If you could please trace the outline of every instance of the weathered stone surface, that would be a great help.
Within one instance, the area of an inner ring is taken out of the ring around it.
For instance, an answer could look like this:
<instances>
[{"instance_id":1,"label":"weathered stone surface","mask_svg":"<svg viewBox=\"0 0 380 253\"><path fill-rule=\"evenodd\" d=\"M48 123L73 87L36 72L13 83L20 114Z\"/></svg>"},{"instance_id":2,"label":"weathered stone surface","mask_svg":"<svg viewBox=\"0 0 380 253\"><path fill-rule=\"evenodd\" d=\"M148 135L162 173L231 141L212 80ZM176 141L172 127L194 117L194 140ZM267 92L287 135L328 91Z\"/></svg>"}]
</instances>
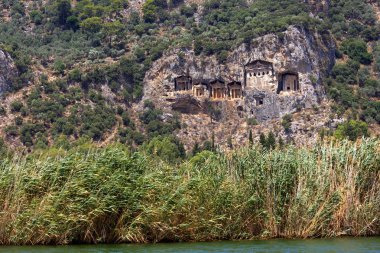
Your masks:
<instances>
[{"instance_id":1,"label":"weathered stone surface","mask_svg":"<svg viewBox=\"0 0 380 253\"><path fill-rule=\"evenodd\" d=\"M200 102L192 96L190 95L184 95L180 98L175 100L175 101L172 105L172 109L175 111L182 112L180 113L197 114L203 112L204 110Z\"/></svg>"},{"instance_id":2,"label":"weathered stone surface","mask_svg":"<svg viewBox=\"0 0 380 253\"><path fill-rule=\"evenodd\" d=\"M226 146L227 140L231 138L234 145L245 145L249 130L253 130L254 137L258 137L259 133L265 129L271 129L278 133L282 130L279 120L283 115L319 107L321 102L326 100L322 82L323 77L330 72L335 60L335 44L329 35L322 35L292 26L283 33L278 35L272 34L264 36L254 40L249 44L243 44L231 52L224 64L219 64L215 57L196 56L193 51L182 51L178 49L166 52L163 57L154 63L152 68L147 73L144 80L144 99L150 99L159 107L169 112L174 109L183 113L181 121L189 127L180 131L178 135L185 143L186 148L190 149L195 142L201 143L205 139L210 139L213 134L217 143L222 146ZM200 107L204 106L206 98L191 98L192 91L176 92L174 88L174 78L183 75L190 75L194 83L201 81L209 82L215 79L222 79L227 83L231 81L240 81L243 85L243 98L232 100L209 100L222 112L222 118L217 122L211 122L204 110L198 110L199 106L194 100L199 101ZM244 66L256 60L271 62L274 71L272 80L267 86L249 87L245 86ZM278 86L281 74L285 72L297 73L299 83L299 91L279 91ZM317 129L324 125L323 118L328 116L318 113L320 126L310 127L309 122L297 127L301 131L294 131L292 138L312 136L311 140L317 138ZM248 126L245 118L255 118L260 122L266 122L256 127ZM310 133L307 129L314 129ZM262 99L263 105L258 98ZM185 108L187 103L189 107Z\"/></svg>"},{"instance_id":3,"label":"weathered stone surface","mask_svg":"<svg viewBox=\"0 0 380 253\"><path fill-rule=\"evenodd\" d=\"M13 79L17 76L17 70L12 59L9 54L1 50L0 51L0 95L5 91L11 87Z\"/></svg>"},{"instance_id":4,"label":"weathered stone surface","mask_svg":"<svg viewBox=\"0 0 380 253\"><path fill-rule=\"evenodd\" d=\"M330 71L334 63L334 44L328 36L324 38L318 34L313 34L307 30L291 27L280 36L272 34L256 39L249 45L243 44L231 52L225 64L219 64L214 57L195 56L193 51L181 52L177 50L169 52L154 64L152 69L146 74L144 87L144 99L150 99L164 108L170 108L171 103L177 103L182 98L174 92L174 78L181 75L188 74L195 80L209 81L218 78L228 81L236 80L244 83L244 65L256 60L264 60L272 63L277 81L280 73L291 71L299 74L300 91L294 92L282 92L277 95L277 87L273 85L272 89L260 90L251 89L245 90L244 103L244 110L247 116L256 118L261 121L280 117L301 108L310 108L321 100L325 96L320 82L324 74ZM258 107L254 98L259 95L264 97L264 104Z\"/></svg>"}]
</instances>

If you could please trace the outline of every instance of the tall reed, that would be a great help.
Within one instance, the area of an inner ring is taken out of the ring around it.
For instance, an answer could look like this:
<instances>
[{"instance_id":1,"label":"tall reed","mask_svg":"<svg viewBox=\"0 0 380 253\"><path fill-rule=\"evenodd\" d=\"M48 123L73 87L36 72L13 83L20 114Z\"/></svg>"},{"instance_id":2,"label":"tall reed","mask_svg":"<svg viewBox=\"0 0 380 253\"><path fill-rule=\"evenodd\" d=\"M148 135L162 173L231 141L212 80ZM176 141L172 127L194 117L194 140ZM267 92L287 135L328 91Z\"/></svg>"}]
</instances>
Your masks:
<instances>
[{"instance_id":1,"label":"tall reed","mask_svg":"<svg viewBox=\"0 0 380 253\"><path fill-rule=\"evenodd\" d=\"M67 151L53 150L5 159L0 162L0 244L57 244L80 243L187 241L284 237L327 237L343 235L363 236L380 234L380 144L378 140L364 139L356 143L345 141L320 144L311 149L290 147L285 149L268 152L256 147L238 150L230 154L215 154L204 152L176 166L169 165L157 158L149 157L142 153L131 153L121 145L110 145L104 148L82 147Z\"/></svg>"}]
</instances>

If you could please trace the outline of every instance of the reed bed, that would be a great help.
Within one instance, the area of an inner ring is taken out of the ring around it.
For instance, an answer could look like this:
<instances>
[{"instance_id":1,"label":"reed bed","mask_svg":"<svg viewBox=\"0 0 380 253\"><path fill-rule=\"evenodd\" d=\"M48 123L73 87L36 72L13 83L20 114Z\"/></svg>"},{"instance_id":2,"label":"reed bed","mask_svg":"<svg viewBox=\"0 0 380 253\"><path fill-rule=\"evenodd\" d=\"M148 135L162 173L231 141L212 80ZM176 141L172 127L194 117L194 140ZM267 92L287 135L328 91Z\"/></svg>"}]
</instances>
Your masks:
<instances>
[{"instance_id":1,"label":"reed bed","mask_svg":"<svg viewBox=\"0 0 380 253\"><path fill-rule=\"evenodd\" d=\"M287 238L330 237L344 235L359 236L380 235L380 142L373 139L364 139L355 143L347 141L322 143L311 149L290 147L267 152L259 147L237 150L230 154L215 154L204 152L178 165L170 165L156 158L138 152L132 153L122 145L111 145L101 148L91 146L75 148L68 151L52 149L44 152L4 159L0 162L0 244L59 244L82 243L118 243L125 242L138 243L172 241L200 241L282 237Z\"/></svg>"}]
</instances>

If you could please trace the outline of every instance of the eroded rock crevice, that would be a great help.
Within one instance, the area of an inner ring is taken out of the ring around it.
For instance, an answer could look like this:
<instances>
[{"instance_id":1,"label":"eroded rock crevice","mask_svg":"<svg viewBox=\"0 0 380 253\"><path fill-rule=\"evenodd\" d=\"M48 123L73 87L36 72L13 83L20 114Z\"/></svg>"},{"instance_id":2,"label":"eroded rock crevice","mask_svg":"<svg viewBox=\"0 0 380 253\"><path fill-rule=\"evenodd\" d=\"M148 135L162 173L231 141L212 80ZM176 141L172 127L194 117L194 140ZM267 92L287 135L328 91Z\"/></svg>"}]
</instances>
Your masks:
<instances>
[{"instance_id":1,"label":"eroded rock crevice","mask_svg":"<svg viewBox=\"0 0 380 253\"><path fill-rule=\"evenodd\" d=\"M0 50L0 95L4 93L6 91L10 89L15 78L18 74L13 60L9 54L7 52Z\"/></svg>"}]
</instances>

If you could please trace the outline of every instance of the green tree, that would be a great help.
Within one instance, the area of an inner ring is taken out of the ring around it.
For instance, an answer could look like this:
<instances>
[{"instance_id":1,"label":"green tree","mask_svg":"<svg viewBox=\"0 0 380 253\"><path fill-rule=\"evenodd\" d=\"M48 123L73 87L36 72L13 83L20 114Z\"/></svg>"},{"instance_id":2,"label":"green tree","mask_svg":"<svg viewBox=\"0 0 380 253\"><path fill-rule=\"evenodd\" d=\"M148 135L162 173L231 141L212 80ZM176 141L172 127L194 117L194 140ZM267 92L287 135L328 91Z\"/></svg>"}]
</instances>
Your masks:
<instances>
[{"instance_id":1,"label":"green tree","mask_svg":"<svg viewBox=\"0 0 380 253\"><path fill-rule=\"evenodd\" d=\"M73 69L70 73L69 71L68 80L71 82L80 82L81 80L82 75L80 70L77 68Z\"/></svg>"},{"instance_id":2,"label":"green tree","mask_svg":"<svg viewBox=\"0 0 380 253\"><path fill-rule=\"evenodd\" d=\"M71 9L71 1L69 0L55 0L53 6L52 5L53 11L54 16L55 14L55 22L60 25L62 26L66 26L67 19L71 14L72 10Z\"/></svg>"},{"instance_id":3,"label":"green tree","mask_svg":"<svg viewBox=\"0 0 380 253\"><path fill-rule=\"evenodd\" d=\"M269 149L275 149L276 143L276 141L274 133L271 131L270 131L267 138L266 143L266 147Z\"/></svg>"},{"instance_id":4,"label":"green tree","mask_svg":"<svg viewBox=\"0 0 380 253\"><path fill-rule=\"evenodd\" d=\"M61 59L59 59L55 61L54 64L54 69L57 73L62 74L64 74L65 68L66 70L66 65L64 63Z\"/></svg>"},{"instance_id":5,"label":"green tree","mask_svg":"<svg viewBox=\"0 0 380 253\"><path fill-rule=\"evenodd\" d=\"M155 4L154 0L147 0L143 5L142 9L143 13L143 15L145 22L152 23L157 19L157 16L156 16L158 8Z\"/></svg>"},{"instance_id":6,"label":"green tree","mask_svg":"<svg viewBox=\"0 0 380 253\"><path fill-rule=\"evenodd\" d=\"M281 136L280 136L278 140L278 144L280 149L284 148L285 144Z\"/></svg>"},{"instance_id":7,"label":"green tree","mask_svg":"<svg viewBox=\"0 0 380 253\"><path fill-rule=\"evenodd\" d=\"M266 148L267 144L267 142L266 137L264 133L260 133L259 141L262 146L262 147Z\"/></svg>"},{"instance_id":8,"label":"green tree","mask_svg":"<svg viewBox=\"0 0 380 253\"><path fill-rule=\"evenodd\" d=\"M194 144L194 146L191 152L192 156L194 156L200 152L202 151L202 150L197 142Z\"/></svg>"},{"instance_id":9,"label":"green tree","mask_svg":"<svg viewBox=\"0 0 380 253\"><path fill-rule=\"evenodd\" d=\"M10 104L11 110L13 112L20 112L23 107L24 106L22 102L17 100L18 101L15 101Z\"/></svg>"},{"instance_id":10,"label":"green tree","mask_svg":"<svg viewBox=\"0 0 380 253\"><path fill-rule=\"evenodd\" d=\"M281 124L283 126L284 130L286 133L290 133L291 129L292 117L290 114L286 114L282 119Z\"/></svg>"},{"instance_id":11,"label":"green tree","mask_svg":"<svg viewBox=\"0 0 380 253\"><path fill-rule=\"evenodd\" d=\"M123 111L121 115L124 126L130 126L132 122L127 112Z\"/></svg>"},{"instance_id":12,"label":"green tree","mask_svg":"<svg viewBox=\"0 0 380 253\"><path fill-rule=\"evenodd\" d=\"M339 139L347 138L352 141L353 141L360 137L366 137L369 135L368 130L368 126L365 122L353 120L349 120L339 125L337 129L333 135Z\"/></svg>"},{"instance_id":13,"label":"green tree","mask_svg":"<svg viewBox=\"0 0 380 253\"><path fill-rule=\"evenodd\" d=\"M213 151L216 150L215 139L215 134L216 133L212 132L211 145L211 147Z\"/></svg>"},{"instance_id":14,"label":"green tree","mask_svg":"<svg viewBox=\"0 0 380 253\"><path fill-rule=\"evenodd\" d=\"M149 153L153 155L155 155L168 162L173 163L182 159L185 157L185 151L183 146L179 141L179 140L171 136L157 136L159 137L155 137L146 145L145 150Z\"/></svg>"},{"instance_id":15,"label":"green tree","mask_svg":"<svg viewBox=\"0 0 380 253\"><path fill-rule=\"evenodd\" d=\"M0 157L4 157L8 152L8 148L3 139L1 137L0 140Z\"/></svg>"},{"instance_id":16,"label":"green tree","mask_svg":"<svg viewBox=\"0 0 380 253\"><path fill-rule=\"evenodd\" d=\"M41 25L43 20L43 16L41 12L36 10L34 10L30 12L30 16L33 22L37 25Z\"/></svg>"},{"instance_id":17,"label":"green tree","mask_svg":"<svg viewBox=\"0 0 380 253\"><path fill-rule=\"evenodd\" d=\"M84 20L80 23L80 26L84 32L86 32L90 34L98 33L101 30L103 21L102 20L101 18L97 17L91 17Z\"/></svg>"},{"instance_id":18,"label":"green tree","mask_svg":"<svg viewBox=\"0 0 380 253\"><path fill-rule=\"evenodd\" d=\"M372 56L367 50L367 45L363 40L359 39L350 39L343 42L341 47L342 51L346 54L352 59L363 64L370 64L372 61Z\"/></svg>"},{"instance_id":19,"label":"green tree","mask_svg":"<svg viewBox=\"0 0 380 253\"><path fill-rule=\"evenodd\" d=\"M80 27L79 22L79 20L77 16L72 15L68 17L66 21L66 27L75 31Z\"/></svg>"},{"instance_id":20,"label":"green tree","mask_svg":"<svg viewBox=\"0 0 380 253\"><path fill-rule=\"evenodd\" d=\"M102 30L105 35L108 39L109 44L110 46L112 42L112 38L116 36L120 36L123 28L124 28L123 24L120 21L116 20L117 21L108 22L103 25Z\"/></svg>"}]
</instances>

